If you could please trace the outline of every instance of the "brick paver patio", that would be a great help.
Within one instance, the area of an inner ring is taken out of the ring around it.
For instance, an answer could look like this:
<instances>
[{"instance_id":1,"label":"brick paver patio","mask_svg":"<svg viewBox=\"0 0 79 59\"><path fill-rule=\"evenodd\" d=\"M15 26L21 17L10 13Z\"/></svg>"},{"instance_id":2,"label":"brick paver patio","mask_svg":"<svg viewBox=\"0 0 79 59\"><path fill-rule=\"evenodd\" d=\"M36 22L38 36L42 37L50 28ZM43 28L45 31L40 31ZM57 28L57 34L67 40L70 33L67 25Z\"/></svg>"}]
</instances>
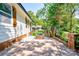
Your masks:
<instances>
[{"instance_id":1,"label":"brick paver patio","mask_svg":"<svg viewBox=\"0 0 79 59\"><path fill-rule=\"evenodd\" d=\"M77 53L72 50L68 48L62 43L54 39L46 40L48 39L44 40L46 39L40 40L35 39L33 40L29 40L22 42L24 41L18 42L9 48L4 50L5 51L0 52L0 56L77 56Z\"/></svg>"}]
</instances>

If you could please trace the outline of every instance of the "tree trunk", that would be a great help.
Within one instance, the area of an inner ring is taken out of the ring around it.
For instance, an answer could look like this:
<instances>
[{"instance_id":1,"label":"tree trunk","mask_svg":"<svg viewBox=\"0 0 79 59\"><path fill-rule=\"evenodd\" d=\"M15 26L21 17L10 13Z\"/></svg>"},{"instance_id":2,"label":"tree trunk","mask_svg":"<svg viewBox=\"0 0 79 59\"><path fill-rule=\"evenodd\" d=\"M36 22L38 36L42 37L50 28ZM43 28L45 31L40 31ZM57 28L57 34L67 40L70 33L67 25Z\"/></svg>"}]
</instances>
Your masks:
<instances>
[{"instance_id":1,"label":"tree trunk","mask_svg":"<svg viewBox=\"0 0 79 59\"><path fill-rule=\"evenodd\" d=\"M56 32L56 28L54 28L56 27L52 28L52 37L55 37Z\"/></svg>"}]
</instances>

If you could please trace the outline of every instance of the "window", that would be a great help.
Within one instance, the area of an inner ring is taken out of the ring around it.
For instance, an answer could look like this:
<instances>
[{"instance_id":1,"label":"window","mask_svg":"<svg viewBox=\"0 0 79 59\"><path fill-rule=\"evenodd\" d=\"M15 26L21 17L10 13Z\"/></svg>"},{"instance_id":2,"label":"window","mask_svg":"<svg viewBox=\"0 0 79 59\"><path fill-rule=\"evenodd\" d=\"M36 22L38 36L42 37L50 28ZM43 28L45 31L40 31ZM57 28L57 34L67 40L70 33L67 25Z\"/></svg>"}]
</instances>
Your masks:
<instances>
[{"instance_id":1,"label":"window","mask_svg":"<svg viewBox=\"0 0 79 59\"><path fill-rule=\"evenodd\" d=\"M1 10L11 15L11 6L9 4L5 3L0 3L0 10Z\"/></svg>"},{"instance_id":2,"label":"window","mask_svg":"<svg viewBox=\"0 0 79 59\"><path fill-rule=\"evenodd\" d=\"M0 3L0 22L7 23L11 23L11 6L9 4L5 3Z\"/></svg>"}]
</instances>

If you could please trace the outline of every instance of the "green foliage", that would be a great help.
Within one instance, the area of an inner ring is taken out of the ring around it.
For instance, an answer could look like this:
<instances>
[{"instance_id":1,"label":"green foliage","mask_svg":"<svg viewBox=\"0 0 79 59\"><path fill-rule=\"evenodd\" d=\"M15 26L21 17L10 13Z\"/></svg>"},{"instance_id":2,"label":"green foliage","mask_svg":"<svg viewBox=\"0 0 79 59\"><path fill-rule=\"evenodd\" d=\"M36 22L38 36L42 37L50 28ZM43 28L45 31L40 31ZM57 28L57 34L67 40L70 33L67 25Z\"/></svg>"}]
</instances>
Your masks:
<instances>
[{"instance_id":1,"label":"green foliage","mask_svg":"<svg viewBox=\"0 0 79 59\"><path fill-rule=\"evenodd\" d=\"M44 32L44 30L37 30L33 32L32 35L34 36L38 35L42 35Z\"/></svg>"},{"instance_id":2,"label":"green foliage","mask_svg":"<svg viewBox=\"0 0 79 59\"><path fill-rule=\"evenodd\" d=\"M79 27L77 27L75 26L78 25L79 26L79 21L77 21L77 19L73 16L75 16L74 13L77 8L79 8L79 4L76 4L72 3L74 4L64 3L49 3L51 4L47 3L43 5L45 6L44 7L37 11L36 15L33 14L35 13L29 12L29 13L34 20L37 26L38 25L42 25L44 29L44 30L48 31L52 31L52 27L53 28L55 29L56 27L56 30L58 33L64 40L66 43L68 40L68 35L67 37L69 31L70 32L79 33ZM34 33L32 34L34 35L40 34L43 32L37 31Z\"/></svg>"},{"instance_id":3,"label":"green foliage","mask_svg":"<svg viewBox=\"0 0 79 59\"><path fill-rule=\"evenodd\" d=\"M68 40L68 32L65 32L63 30L61 36L66 43Z\"/></svg>"},{"instance_id":4,"label":"green foliage","mask_svg":"<svg viewBox=\"0 0 79 59\"><path fill-rule=\"evenodd\" d=\"M79 25L75 25L75 27L73 27L73 32L78 34L79 32Z\"/></svg>"},{"instance_id":5,"label":"green foliage","mask_svg":"<svg viewBox=\"0 0 79 59\"><path fill-rule=\"evenodd\" d=\"M34 25L41 25L41 26L45 25L44 22L45 24L44 20L38 18L32 11L28 11L29 15L30 15L34 22L33 26Z\"/></svg>"},{"instance_id":6,"label":"green foliage","mask_svg":"<svg viewBox=\"0 0 79 59\"><path fill-rule=\"evenodd\" d=\"M76 39L76 46L74 47L79 48L79 37L76 37L75 41Z\"/></svg>"},{"instance_id":7,"label":"green foliage","mask_svg":"<svg viewBox=\"0 0 79 59\"><path fill-rule=\"evenodd\" d=\"M35 31L34 33L33 31L32 36L36 36L37 35Z\"/></svg>"},{"instance_id":8,"label":"green foliage","mask_svg":"<svg viewBox=\"0 0 79 59\"><path fill-rule=\"evenodd\" d=\"M79 33L79 28L76 28L76 29L75 33Z\"/></svg>"},{"instance_id":9,"label":"green foliage","mask_svg":"<svg viewBox=\"0 0 79 59\"><path fill-rule=\"evenodd\" d=\"M32 11L28 11L29 16L30 15L34 22L32 22L32 25L36 25L37 18L36 17Z\"/></svg>"},{"instance_id":10,"label":"green foliage","mask_svg":"<svg viewBox=\"0 0 79 59\"><path fill-rule=\"evenodd\" d=\"M55 34L58 36L65 42L68 42L68 32L64 31L61 30L61 29Z\"/></svg>"}]
</instances>

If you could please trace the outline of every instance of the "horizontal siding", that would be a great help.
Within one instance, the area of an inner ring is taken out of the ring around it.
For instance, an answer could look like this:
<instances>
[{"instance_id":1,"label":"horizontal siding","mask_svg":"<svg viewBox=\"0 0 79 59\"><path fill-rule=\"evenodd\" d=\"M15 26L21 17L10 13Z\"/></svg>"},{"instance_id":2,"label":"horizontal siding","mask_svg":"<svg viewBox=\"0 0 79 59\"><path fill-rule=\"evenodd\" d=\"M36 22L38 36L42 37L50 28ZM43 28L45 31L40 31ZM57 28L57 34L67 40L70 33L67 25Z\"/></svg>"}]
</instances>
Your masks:
<instances>
[{"instance_id":1,"label":"horizontal siding","mask_svg":"<svg viewBox=\"0 0 79 59\"><path fill-rule=\"evenodd\" d=\"M15 36L17 37L28 33L30 32L30 27L26 28L26 26L24 18L18 14L17 15L17 25L15 29L14 28L12 24L12 23L8 23L10 24L6 23L0 22L0 42L3 42L16 37ZM11 21L12 22L12 18ZM16 33L15 31L16 29Z\"/></svg>"},{"instance_id":2,"label":"horizontal siding","mask_svg":"<svg viewBox=\"0 0 79 59\"><path fill-rule=\"evenodd\" d=\"M16 37L20 36L24 34L26 34L26 29L25 25L24 20L20 15L19 17L17 13L17 25L15 29L14 28L12 25L13 24L4 23L0 23L0 42L2 42ZM16 33L15 31L16 29Z\"/></svg>"},{"instance_id":3,"label":"horizontal siding","mask_svg":"<svg viewBox=\"0 0 79 59\"><path fill-rule=\"evenodd\" d=\"M2 25L0 22L0 42L2 42L15 37L15 32L13 27L9 24L3 23Z\"/></svg>"}]
</instances>

